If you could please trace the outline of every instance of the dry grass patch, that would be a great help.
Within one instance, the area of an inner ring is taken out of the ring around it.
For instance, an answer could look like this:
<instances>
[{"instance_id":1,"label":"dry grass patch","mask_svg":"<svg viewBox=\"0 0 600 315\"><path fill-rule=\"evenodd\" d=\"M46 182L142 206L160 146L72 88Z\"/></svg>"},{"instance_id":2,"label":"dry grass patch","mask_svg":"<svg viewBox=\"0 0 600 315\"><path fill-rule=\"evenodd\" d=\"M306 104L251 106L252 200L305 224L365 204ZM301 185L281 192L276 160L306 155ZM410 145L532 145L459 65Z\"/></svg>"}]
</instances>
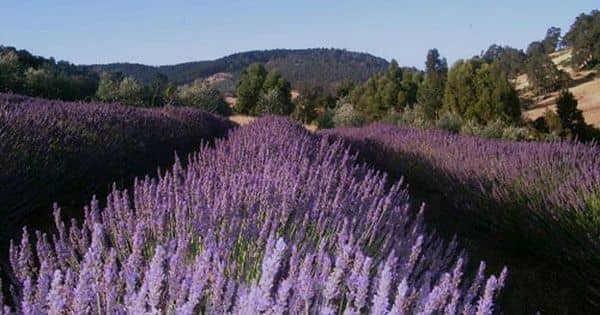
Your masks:
<instances>
[{"instance_id":1,"label":"dry grass patch","mask_svg":"<svg viewBox=\"0 0 600 315\"><path fill-rule=\"evenodd\" d=\"M571 50L563 50L549 55L558 68L568 73L570 77L574 80L576 85L569 89L574 95L578 102L578 108L582 111L586 122L600 128L600 78L590 79L597 74L595 71L587 70L577 70L572 68L570 64L571 54ZM530 109L524 112L524 116L529 119L536 119L542 116L548 110L556 111L556 107L555 100L558 95L558 92L551 93L546 95L537 97L533 95L529 89L529 83L526 75L521 75L514 81L515 87L520 94L522 98L530 99L533 103Z\"/></svg>"},{"instance_id":2,"label":"dry grass patch","mask_svg":"<svg viewBox=\"0 0 600 315\"><path fill-rule=\"evenodd\" d=\"M569 89L574 95L578 102L578 108L583 111L583 115L586 122L600 128L600 77L591 81L581 84ZM530 110L524 112L525 117L531 119L535 119L543 115L546 110L556 110L555 99L558 93L552 93L546 98L537 100L535 107Z\"/></svg>"}]
</instances>

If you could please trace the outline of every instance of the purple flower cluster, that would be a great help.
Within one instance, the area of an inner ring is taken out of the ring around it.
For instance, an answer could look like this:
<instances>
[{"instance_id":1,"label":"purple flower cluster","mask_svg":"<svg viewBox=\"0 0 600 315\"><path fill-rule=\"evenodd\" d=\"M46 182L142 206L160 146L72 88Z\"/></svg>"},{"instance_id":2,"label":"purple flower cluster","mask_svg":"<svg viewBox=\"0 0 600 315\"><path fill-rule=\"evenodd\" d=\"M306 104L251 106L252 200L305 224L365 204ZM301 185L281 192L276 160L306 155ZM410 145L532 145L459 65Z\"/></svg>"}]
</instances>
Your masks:
<instances>
[{"instance_id":1,"label":"purple flower cluster","mask_svg":"<svg viewBox=\"0 0 600 315\"><path fill-rule=\"evenodd\" d=\"M94 199L86 209L83 222L62 223L59 208L55 209L56 234L48 235L37 232L34 242L25 229L20 244L11 246L10 255L14 293L4 312L61 314L65 313L132 314L195 314L199 313L270 314L415 314L492 314L495 300L505 281L506 269L498 276L484 277L485 264L481 263L479 273L473 278L463 275L466 255L458 250L455 242L448 244L426 232L422 220L423 212L411 213L407 191L400 182L389 186L385 176L360 164L344 145L309 133L300 126L282 118L267 117L233 131L226 140L218 140L213 149L207 146L189 157L185 168L178 160L169 171L136 181L131 192L114 189L107 198L104 209Z\"/></svg>"},{"instance_id":2,"label":"purple flower cluster","mask_svg":"<svg viewBox=\"0 0 600 315\"><path fill-rule=\"evenodd\" d=\"M83 205L93 193L108 193L112 182L130 182L136 176L142 176L154 170L159 166L168 167L173 163L174 150L184 155L197 150L204 141L211 141L216 137L225 136L234 125L224 119L201 111L188 108L174 108L146 109L104 103L73 103L40 99L8 94L0 94L0 214L2 226L12 225L31 212L51 208L53 202L58 201L70 207Z\"/></svg>"},{"instance_id":3,"label":"purple flower cluster","mask_svg":"<svg viewBox=\"0 0 600 315\"><path fill-rule=\"evenodd\" d=\"M457 209L465 209L478 216L480 221L489 225L499 235L504 235L508 242L520 242L519 246L527 246L528 250L561 263L569 276L577 282L577 286L586 286L591 298L600 303L600 217L600 146L565 141L557 142L509 142L462 136L435 130L421 130L385 124L375 124L361 128L344 128L327 131L322 134L344 139L359 153L362 159L379 169L404 178L413 186L440 192L449 200L455 203Z\"/></svg>"}]
</instances>

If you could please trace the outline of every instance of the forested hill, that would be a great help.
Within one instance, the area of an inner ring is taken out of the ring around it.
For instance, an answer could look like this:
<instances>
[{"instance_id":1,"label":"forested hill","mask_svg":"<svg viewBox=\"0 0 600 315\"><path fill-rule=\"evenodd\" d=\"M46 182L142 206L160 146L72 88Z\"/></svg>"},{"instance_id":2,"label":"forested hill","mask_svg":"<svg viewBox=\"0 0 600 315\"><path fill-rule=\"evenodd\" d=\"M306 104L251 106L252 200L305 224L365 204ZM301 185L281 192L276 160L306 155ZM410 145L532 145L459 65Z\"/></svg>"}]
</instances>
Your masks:
<instances>
[{"instance_id":1,"label":"forested hill","mask_svg":"<svg viewBox=\"0 0 600 315\"><path fill-rule=\"evenodd\" d=\"M331 87L344 80L364 81L377 72L382 72L388 67L388 62L384 59L365 53L353 52L340 49L320 49L282 49L244 52L234 54L211 61L202 61L160 66L150 66L139 64L119 63L83 66L97 72L121 72L125 75L131 76L144 83L149 83L159 73L166 75L170 79L179 84L185 84L199 78L206 78L218 73L230 73L236 78L242 70L252 63L263 63L268 70L277 69L296 88L308 86L318 86Z\"/></svg>"}]
</instances>

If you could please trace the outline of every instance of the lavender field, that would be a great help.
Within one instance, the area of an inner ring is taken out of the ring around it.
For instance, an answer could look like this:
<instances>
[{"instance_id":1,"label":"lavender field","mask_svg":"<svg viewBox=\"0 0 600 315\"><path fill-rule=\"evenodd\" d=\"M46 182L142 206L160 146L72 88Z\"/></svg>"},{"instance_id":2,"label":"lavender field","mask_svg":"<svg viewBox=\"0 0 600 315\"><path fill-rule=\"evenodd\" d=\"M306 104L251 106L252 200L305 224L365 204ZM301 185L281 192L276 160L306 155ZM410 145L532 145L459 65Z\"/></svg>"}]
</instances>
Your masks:
<instances>
[{"instance_id":1,"label":"lavender field","mask_svg":"<svg viewBox=\"0 0 600 315\"><path fill-rule=\"evenodd\" d=\"M360 128L335 129L313 133L288 118L268 116L240 128L222 118L189 108L142 109L102 103L68 103L4 94L0 106L1 177L2 220L16 228L26 223L18 235L5 230L0 301L0 314L488 314L547 312L583 313L594 309L598 290L598 212L600 149L596 144L507 142L378 124ZM33 216L46 223L37 225L26 219Z\"/></svg>"},{"instance_id":2,"label":"lavender field","mask_svg":"<svg viewBox=\"0 0 600 315\"><path fill-rule=\"evenodd\" d=\"M396 177L402 177L418 191L426 191L438 196L452 213L437 214L437 226L452 231L485 243L473 247L489 246L497 252L516 257L519 264L523 264L523 279L515 279L518 286L532 286L529 282L546 281L562 289L571 290L569 300L575 296L594 309L600 301L600 169L600 146L566 141L554 142L509 142L454 135L441 131L403 128L387 124L375 124L367 127L338 129L322 133L346 140L364 161ZM543 300L560 296L557 292L548 292L548 287L521 288L536 293L536 298ZM450 223L454 220L467 221L459 231L460 223ZM580 304L572 312L580 311L584 307ZM489 255L490 248L479 250ZM524 300L518 299L519 307L523 307ZM510 257L500 257L504 264ZM556 300L545 302L556 304Z\"/></svg>"},{"instance_id":3,"label":"lavender field","mask_svg":"<svg viewBox=\"0 0 600 315\"><path fill-rule=\"evenodd\" d=\"M135 177L154 172L158 166L168 167L172 164L175 153L185 155L196 150L203 143L225 135L234 125L225 119L190 108L176 108L146 109L122 106L118 104L88 103L73 103L53 101L8 94L0 94L0 182L0 224L8 226L20 222L28 214L49 209L55 201L64 206L80 208L93 194L108 193L112 183L129 184Z\"/></svg>"},{"instance_id":4,"label":"lavender field","mask_svg":"<svg viewBox=\"0 0 600 315\"><path fill-rule=\"evenodd\" d=\"M495 301L507 278L506 268L498 275L486 275L484 261L473 274L464 271L467 255L453 242L447 243L426 232L421 213L410 213L408 193L401 182L389 185L385 175L361 165L341 142L333 142L308 133L300 126L284 118L264 118L231 133L227 140L218 140L214 149L204 145L198 153L190 155L185 168L178 159L172 168L154 177L136 180L131 192L115 189L108 195L103 210L95 199L85 209L85 219L79 223L62 221L58 207L54 211L57 232L51 235L37 233L34 239L25 228L19 245L11 245L10 262L15 293L12 298L6 297L4 311L29 314L96 313L165 313L188 314L196 313L277 314L297 313L352 314L364 313L383 314L439 313L492 314Z\"/></svg>"}]
</instances>

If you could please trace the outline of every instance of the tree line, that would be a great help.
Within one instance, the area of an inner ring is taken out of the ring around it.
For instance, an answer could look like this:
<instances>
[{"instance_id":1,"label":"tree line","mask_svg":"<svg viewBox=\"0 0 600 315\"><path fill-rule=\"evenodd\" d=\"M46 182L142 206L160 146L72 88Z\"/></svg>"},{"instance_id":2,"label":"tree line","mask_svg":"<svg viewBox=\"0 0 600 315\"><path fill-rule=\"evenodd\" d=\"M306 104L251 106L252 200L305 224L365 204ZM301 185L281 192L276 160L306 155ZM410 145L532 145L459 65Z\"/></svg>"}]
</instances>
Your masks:
<instances>
[{"instance_id":1,"label":"tree line","mask_svg":"<svg viewBox=\"0 0 600 315\"><path fill-rule=\"evenodd\" d=\"M582 140L598 139L599 131L585 123L582 113L577 107L577 101L568 90L572 83L569 75L554 64L549 54L564 49L570 49L573 56L569 62L574 69L592 69L600 64L600 11L596 10L588 14L581 14L564 37L560 28L550 27L542 40L532 42L525 51L507 46L493 45L479 55L465 60L460 60L450 67L436 48L428 52L423 71L399 68L396 61L392 61L386 72L375 75L364 83L355 86L342 98L338 95L337 105L331 111L331 122L334 126L355 125L381 120L410 124L419 127L437 127L452 131L514 139L554 137L577 137ZM525 121L520 114L525 105L515 89L515 79L522 74L526 74L532 96L543 96L556 91L561 91L556 99L557 112L550 112L533 122Z\"/></svg>"},{"instance_id":2,"label":"tree line","mask_svg":"<svg viewBox=\"0 0 600 315\"><path fill-rule=\"evenodd\" d=\"M127 63L119 63L103 65L92 65L83 67L98 73L107 72L120 72L127 76L131 76L144 85L151 83L157 73L163 74L178 85L193 83L195 79L208 77L218 73L229 73L238 78L242 71L254 63L262 63L268 71L275 69L297 89L320 86L329 91L333 91L334 86L345 79L361 82L378 72L384 71L388 65L388 61L370 54L330 48L315 48L313 49L279 49L250 51L237 53L214 60L183 63L174 65L155 66ZM225 92L233 92L234 88Z\"/></svg>"},{"instance_id":3,"label":"tree line","mask_svg":"<svg viewBox=\"0 0 600 315\"><path fill-rule=\"evenodd\" d=\"M64 61L60 61L56 62L52 57L48 59L33 55L25 50L18 50L13 47L0 46L0 92L10 92L52 99L60 99L68 101L81 100L89 100L93 98L96 92L98 85L98 77L95 73L83 70L74 65Z\"/></svg>"},{"instance_id":4,"label":"tree line","mask_svg":"<svg viewBox=\"0 0 600 315\"><path fill-rule=\"evenodd\" d=\"M158 72L149 84L144 85L140 83L131 76L125 76L121 73L102 73L96 95L97 100L108 102L118 102L126 105L156 107L168 105L171 106L185 106L196 107L209 112L227 116L232 113L231 109L224 99L224 95L216 88L204 80L198 79L189 84L178 86L164 75Z\"/></svg>"},{"instance_id":5,"label":"tree line","mask_svg":"<svg viewBox=\"0 0 600 315\"><path fill-rule=\"evenodd\" d=\"M405 123L420 127L439 127L453 131L494 134L499 137L506 133L515 138L527 137L527 131L533 129L543 133L588 138L595 133L592 128L586 125L573 97L566 89L570 83L570 77L554 64L549 54L568 47L572 51L571 66L578 69L591 69L600 65L600 11L595 10L588 14L581 14L563 37L561 28L550 27L542 40L531 42L525 51L508 46L492 45L480 54L469 59L460 60L450 67L437 49L431 49L426 56L425 69L403 68L393 59L384 71L374 73L364 82L348 75L344 81L338 77L327 81L334 85L294 84L300 95L292 100L292 83L288 75L292 72L289 61L295 64L310 60L311 69L329 77L328 67L322 66L332 58L353 63L369 62L370 55L351 53L339 50L318 50L258 52L236 54L224 59L229 66L262 58L269 62L269 68L263 63L253 63L241 71L235 90L237 102L233 109L226 103L223 94L213 84L199 79L184 85L178 85L164 74L156 72L142 82L120 72L98 74L67 62L35 56L26 51L0 45L0 92L10 92L66 100L97 100L139 106L185 105L199 107L211 112L228 115L234 112L249 115L275 114L292 116L302 122L315 124L322 127L357 125L383 120ZM550 112L529 125L521 117L522 102L512 83L520 74L526 74L531 92L535 95L543 95L564 89L557 100L559 110L555 113ZM364 74L379 68L381 64L375 62Z\"/></svg>"},{"instance_id":6,"label":"tree line","mask_svg":"<svg viewBox=\"0 0 600 315\"><path fill-rule=\"evenodd\" d=\"M130 76L126 76L119 72L98 74L67 62L33 55L25 50L18 50L13 47L0 46L0 92L14 93L50 99L58 99L66 101L88 101L95 100L107 102L118 102L126 105L152 107L168 105L178 105L199 107L207 111L224 115L229 115L232 111L225 101L222 93L203 80L197 80L189 84L178 86L166 76L158 73L145 85Z\"/></svg>"}]
</instances>

